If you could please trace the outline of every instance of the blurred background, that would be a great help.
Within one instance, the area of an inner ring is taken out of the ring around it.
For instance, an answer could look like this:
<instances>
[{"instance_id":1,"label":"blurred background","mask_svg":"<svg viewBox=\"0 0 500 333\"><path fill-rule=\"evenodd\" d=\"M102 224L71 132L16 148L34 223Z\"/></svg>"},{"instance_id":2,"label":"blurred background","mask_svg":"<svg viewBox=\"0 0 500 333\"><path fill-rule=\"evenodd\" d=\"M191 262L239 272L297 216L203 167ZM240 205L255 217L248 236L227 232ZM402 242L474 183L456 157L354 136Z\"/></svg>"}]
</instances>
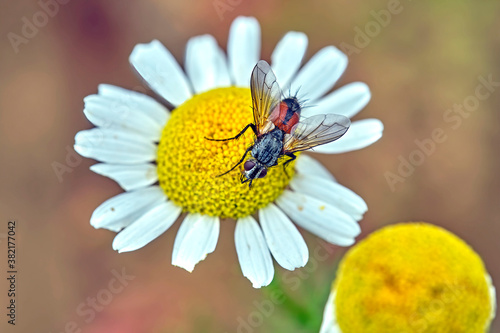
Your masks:
<instances>
[{"instance_id":1,"label":"blurred background","mask_svg":"<svg viewBox=\"0 0 500 333\"><path fill-rule=\"evenodd\" d=\"M76 131L93 127L83 115L83 97L96 93L98 83L109 83L139 91L141 84L129 68L128 57L135 44L160 39L183 65L185 43L193 35L212 33L225 50L230 22L238 15L256 16L262 27L262 58L267 60L280 37L289 30L303 31L310 37L307 58L326 45L348 46L350 65L338 85L364 80L372 88L372 101L355 119L378 117L386 125L383 139L365 150L334 156L317 156L340 182L364 197L370 209L361 222L363 233L359 239L382 226L402 221L426 221L446 228L467 241L482 257L496 285L500 287L500 144L499 119L500 91L491 86L491 94L462 115L447 110L472 101L481 77L500 82L500 2L464 0L401 0L399 12L364 39L358 32L377 25L376 13L389 7L395 0L284 1L245 1L241 0L179 1L152 0L134 1L60 0L60 6L46 7L54 1L1 0L0 123L0 234L5 237L9 218L17 221L18 308L16 328L6 325L5 238L0 238L2 251L0 288L2 315L1 332L122 332L302 332L306 329L286 318L278 306L265 308L273 289L255 290L241 273L233 243L234 221L223 222L217 249L191 273L170 265L172 247L179 223L154 242L137 252L118 254L110 248L114 232L93 229L88 222L93 210L105 200L122 191L113 181L88 171L94 161L78 158L72 148ZM290 274L276 267L289 298L321 316L337 261L346 249L330 246L304 232L311 253L319 247L330 250L329 258L316 258L305 268ZM410 172L397 174L402 160L409 160L419 148L415 141L429 139L436 128L441 128L447 137ZM124 271L129 277L121 291L110 293L109 282ZM92 308L92 297L107 301ZM500 320L495 321L492 332L500 332ZM31 30L27 21L40 25ZM55 172L60 166L67 172ZM45 9L50 15L38 14Z\"/></svg>"}]
</instances>

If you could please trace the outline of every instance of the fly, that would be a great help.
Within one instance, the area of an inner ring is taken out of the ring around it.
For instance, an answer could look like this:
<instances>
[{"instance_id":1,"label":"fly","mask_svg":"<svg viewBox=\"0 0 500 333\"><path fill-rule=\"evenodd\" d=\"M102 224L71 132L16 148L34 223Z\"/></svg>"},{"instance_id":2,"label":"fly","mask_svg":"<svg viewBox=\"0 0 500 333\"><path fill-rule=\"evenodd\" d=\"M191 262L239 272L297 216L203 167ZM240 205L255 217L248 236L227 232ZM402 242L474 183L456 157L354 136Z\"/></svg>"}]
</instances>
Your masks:
<instances>
[{"instance_id":1,"label":"fly","mask_svg":"<svg viewBox=\"0 0 500 333\"><path fill-rule=\"evenodd\" d=\"M244 170L241 183L249 182L250 188L254 179L266 177L268 169L278 165L280 158L289 158L283 163L284 167L297 158L295 153L335 141L346 133L350 125L350 119L344 116L333 114L322 114L300 119L302 107L299 101L295 96L282 99L282 93L270 65L265 60L260 60L252 71L250 83L252 98L254 122L247 125L235 136L231 138L217 140L206 138L212 141L226 141L238 139L250 128L254 133L256 137L253 144L246 150L239 162L230 169L219 176L225 175L233 170L244 161L243 166ZM248 152L252 156L245 161Z\"/></svg>"}]
</instances>

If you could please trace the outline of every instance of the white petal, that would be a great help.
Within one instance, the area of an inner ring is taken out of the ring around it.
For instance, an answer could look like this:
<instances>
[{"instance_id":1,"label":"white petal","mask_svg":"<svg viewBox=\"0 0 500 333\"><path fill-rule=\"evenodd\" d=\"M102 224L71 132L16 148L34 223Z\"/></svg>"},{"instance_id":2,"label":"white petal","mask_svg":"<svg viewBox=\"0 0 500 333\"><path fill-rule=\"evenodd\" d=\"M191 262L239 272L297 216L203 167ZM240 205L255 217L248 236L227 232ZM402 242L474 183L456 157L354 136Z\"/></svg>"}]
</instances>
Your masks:
<instances>
[{"instance_id":1,"label":"white petal","mask_svg":"<svg viewBox=\"0 0 500 333\"><path fill-rule=\"evenodd\" d=\"M315 152L332 154L349 152L367 147L380 139L382 135L384 127L382 122L377 119L365 119L353 122L345 135L338 140L325 145L322 145L314 148Z\"/></svg>"},{"instance_id":2,"label":"white petal","mask_svg":"<svg viewBox=\"0 0 500 333\"><path fill-rule=\"evenodd\" d=\"M289 82L291 78L295 75L301 64L307 48L308 42L308 38L304 33L291 31L286 34L277 44L271 56L272 68L277 78L280 87L284 88Z\"/></svg>"},{"instance_id":3,"label":"white petal","mask_svg":"<svg viewBox=\"0 0 500 333\"><path fill-rule=\"evenodd\" d=\"M182 223L175 239L172 257L172 265L182 267L191 273L197 263L205 259L207 255L215 250L219 234L219 218L198 214L188 214Z\"/></svg>"},{"instance_id":4,"label":"white petal","mask_svg":"<svg viewBox=\"0 0 500 333\"><path fill-rule=\"evenodd\" d=\"M232 24L229 33L227 50L229 61L229 68L236 86L248 87L250 83L251 72L258 61L260 56L261 41L260 38L260 27L258 21L252 17L244 17L240 16L235 19Z\"/></svg>"},{"instance_id":5,"label":"white petal","mask_svg":"<svg viewBox=\"0 0 500 333\"><path fill-rule=\"evenodd\" d=\"M335 207L352 216L356 220L360 220L362 216L367 210L367 206L364 200L358 195L349 189L335 182L326 180L313 174L308 173L306 174L297 174L292 180L290 184L291 188L296 192L306 194L312 197L323 201Z\"/></svg>"},{"instance_id":6,"label":"white petal","mask_svg":"<svg viewBox=\"0 0 500 333\"><path fill-rule=\"evenodd\" d=\"M132 164L148 162L156 159L156 145L148 139L141 135L112 128L93 128L95 129L81 131L76 134L74 149L82 156L95 159L103 162L119 164Z\"/></svg>"},{"instance_id":7,"label":"white petal","mask_svg":"<svg viewBox=\"0 0 500 333\"><path fill-rule=\"evenodd\" d=\"M349 118L354 116L367 105L371 98L371 94L369 88L365 83L359 82L354 82L338 89L314 103L316 105L304 109L304 116L308 117L320 114L326 114L331 113L343 115Z\"/></svg>"},{"instance_id":8,"label":"white petal","mask_svg":"<svg viewBox=\"0 0 500 333\"><path fill-rule=\"evenodd\" d=\"M254 288L259 288L263 286L267 286L272 280L274 275L274 270L271 255L265 241L264 237L260 228L256 221L250 216L239 219L236 224L235 235L235 244L238 257L243 274L246 277L251 281Z\"/></svg>"},{"instance_id":9,"label":"white petal","mask_svg":"<svg viewBox=\"0 0 500 333\"><path fill-rule=\"evenodd\" d=\"M160 125L143 113L141 109L137 108L132 108L118 100L112 99L98 95L91 95L84 98L85 103L84 112L88 120L92 122L96 126L103 128L107 128L116 129L141 135L151 141L159 141L161 134L163 125Z\"/></svg>"},{"instance_id":10,"label":"white petal","mask_svg":"<svg viewBox=\"0 0 500 333\"><path fill-rule=\"evenodd\" d=\"M293 92L300 88L299 95L300 96L312 102L322 96L331 89L343 73L347 67L348 59L346 55L336 48L332 46L328 46L318 51L300 71L295 79L294 78L291 88Z\"/></svg>"},{"instance_id":11,"label":"white petal","mask_svg":"<svg viewBox=\"0 0 500 333\"><path fill-rule=\"evenodd\" d=\"M496 290L492 282L491 276L488 274L486 274L486 279L488 286L490 295L491 309L490 320L493 320L495 317L497 304L496 301Z\"/></svg>"},{"instance_id":12,"label":"white petal","mask_svg":"<svg viewBox=\"0 0 500 333\"><path fill-rule=\"evenodd\" d=\"M151 164L121 165L115 164L101 163L90 166L90 169L96 173L110 178L116 181L124 190L129 191L148 186L154 183L158 180L157 170L155 165Z\"/></svg>"},{"instance_id":13,"label":"white petal","mask_svg":"<svg viewBox=\"0 0 500 333\"><path fill-rule=\"evenodd\" d=\"M138 73L155 92L176 107L192 96L188 81L185 75L177 62L170 52L157 40L154 40L147 44L137 44L134 48L129 58L129 61Z\"/></svg>"},{"instance_id":14,"label":"white petal","mask_svg":"<svg viewBox=\"0 0 500 333\"><path fill-rule=\"evenodd\" d=\"M138 92L107 84L100 84L98 87L98 93L102 98L115 101L118 105L122 105L135 114L137 113L145 116L153 120L160 129L164 127L170 115L170 113L168 109L153 98L147 95Z\"/></svg>"},{"instance_id":15,"label":"white petal","mask_svg":"<svg viewBox=\"0 0 500 333\"><path fill-rule=\"evenodd\" d=\"M335 300L336 292L332 291L329 296L324 311L322 324L320 329L320 333L342 333L340 328L336 319L335 304Z\"/></svg>"},{"instance_id":16,"label":"white petal","mask_svg":"<svg viewBox=\"0 0 500 333\"><path fill-rule=\"evenodd\" d=\"M308 174L315 175L324 179L336 182L336 180L334 177L320 162L306 154L301 154L297 159L295 167L298 172L302 174Z\"/></svg>"},{"instance_id":17,"label":"white petal","mask_svg":"<svg viewBox=\"0 0 500 333\"><path fill-rule=\"evenodd\" d=\"M259 219L268 246L273 256L282 267L289 270L305 266L309 258L309 254L307 246L302 236L287 216L277 207L271 203L266 207L259 210Z\"/></svg>"},{"instance_id":18,"label":"white petal","mask_svg":"<svg viewBox=\"0 0 500 333\"><path fill-rule=\"evenodd\" d=\"M95 229L104 228L116 232L129 225L147 211L151 205L155 205L160 202L166 200L166 196L161 188L157 186L153 186L148 188L140 189L135 191L122 193L107 200L98 207L96 208L91 217L90 223Z\"/></svg>"},{"instance_id":19,"label":"white petal","mask_svg":"<svg viewBox=\"0 0 500 333\"><path fill-rule=\"evenodd\" d=\"M186 60L185 62L186 72L193 86L195 92L199 93L207 91L216 87L230 86L231 82L228 70L226 58L223 52L218 45L214 37L210 35L204 35L191 38L187 43L186 52Z\"/></svg>"},{"instance_id":20,"label":"white petal","mask_svg":"<svg viewBox=\"0 0 500 333\"><path fill-rule=\"evenodd\" d=\"M360 234L360 227L352 217L337 208L310 196L285 190L281 196L276 201L279 207L298 225L330 243L342 246L351 246L354 242L354 238Z\"/></svg>"},{"instance_id":21,"label":"white petal","mask_svg":"<svg viewBox=\"0 0 500 333\"><path fill-rule=\"evenodd\" d=\"M182 209L170 201L166 201L158 204L118 234L113 241L113 249L119 252L127 252L136 250L143 247L164 233L176 220L180 214Z\"/></svg>"}]
</instances>

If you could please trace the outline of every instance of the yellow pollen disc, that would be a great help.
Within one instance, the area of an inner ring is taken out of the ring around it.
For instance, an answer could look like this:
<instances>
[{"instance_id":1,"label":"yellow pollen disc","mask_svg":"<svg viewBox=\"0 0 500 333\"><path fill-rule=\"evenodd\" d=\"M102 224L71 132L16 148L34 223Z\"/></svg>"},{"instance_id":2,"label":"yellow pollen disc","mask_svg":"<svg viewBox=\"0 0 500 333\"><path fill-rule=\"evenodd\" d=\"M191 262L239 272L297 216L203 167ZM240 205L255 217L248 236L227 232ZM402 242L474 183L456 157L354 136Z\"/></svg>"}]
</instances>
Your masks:
<instances>
[{"instance_id":1,"label":"yellow pollen disc","mask_svg":"<svg viewBox=\"0 0 500 333\"><path fill-rule=\"evenodd\" d=\"M243 156L247 148L254 142L255 136L250 128L240 139L222 142L210 141L204 138L223 139L233 137L247 125L253 122L252 103L250 89L230 87L216 89L194 96L173 111L171 116L163 131L158 148L157 166L160 185L169 199L190 213L199 213L212 216L227 217L236 219L250 215L274 201L285 189L294 173L294 161L287 167L288 177L280 165L269 169L265 178L254 180L250 190L247 182L241 185L241 179L243 164L224 176L216 177L232 168Z\"/></svg>"},{"instance_id":2,"label":"yellow pollen disc","mask_svg":"<svg viewBox=\"0 0 500 333\"><path fill-rule=\"evenodd\" d=\"M402 332L437 333L459 333L463 332L484 333L490 323L492 307L486 270L480 257L463 241L449 232L438 227L423 223L406 223L383 228L359 243L348 252L340 264L337 278L333 287L336 291L335 305L336 317L342 333L398 333Z\"/></svg>"}]
</instances>

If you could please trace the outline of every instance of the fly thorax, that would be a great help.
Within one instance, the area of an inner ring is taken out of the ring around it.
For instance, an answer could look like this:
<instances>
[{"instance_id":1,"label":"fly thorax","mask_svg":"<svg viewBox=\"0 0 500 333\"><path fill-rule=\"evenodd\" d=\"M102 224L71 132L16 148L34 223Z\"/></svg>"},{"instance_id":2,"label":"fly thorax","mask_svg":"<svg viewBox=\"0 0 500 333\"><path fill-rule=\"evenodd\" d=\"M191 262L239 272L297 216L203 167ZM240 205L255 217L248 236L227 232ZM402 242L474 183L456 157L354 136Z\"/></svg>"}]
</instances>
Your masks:
<instances>
[{"instance_id":1,"label":"fly thorax","mask_svg":"<svg viewBox=\"0 0 500 333\"><path fill-rule=\"evenodd\" d=\"M283 102L285 102L287 104L290 115L287 114L288 118L287 121L289 120L291 116L295 113L299 113L299 117L300 116L301 108L300 104L297 98L298 97L290 97L283 100Z\"/></svg>"}]
</instances>

